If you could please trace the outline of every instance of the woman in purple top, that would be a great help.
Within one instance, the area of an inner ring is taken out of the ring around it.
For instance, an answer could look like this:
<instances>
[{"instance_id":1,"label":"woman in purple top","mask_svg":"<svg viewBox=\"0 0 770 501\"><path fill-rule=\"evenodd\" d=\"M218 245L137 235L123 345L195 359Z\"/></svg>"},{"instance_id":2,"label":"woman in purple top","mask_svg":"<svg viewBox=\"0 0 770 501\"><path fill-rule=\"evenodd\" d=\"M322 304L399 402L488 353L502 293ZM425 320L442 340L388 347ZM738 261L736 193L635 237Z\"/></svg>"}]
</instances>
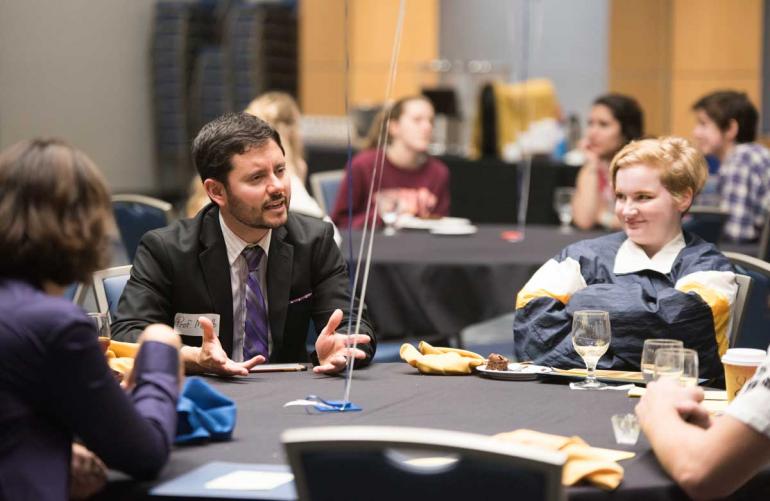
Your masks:
<instances>
[{"instance_id":1,"label":"woman in purple top","mask_svg":"<svg viewBox=\"0 0 770 501\"><path fill-rule=\"evenodd\" d=\"M428 155L428 149L432 136L434 113L432 104L423 96L411 96L396 101L373 125L364 151L355 156L351 163L352 179L352 228L362 228L365 222L368 196L375 167L382 163L382 175L379 191L393 193L399 198L399 212L421 217L440 217L449 215L450 198L449 191L449 170L443 162ZM348 183L347 174L340 187L332 216L337 227L344 228L348 226ZM386 141L377 140L384 132L382 122L389 113L390 117ZM373 199L369 216L373 217L374 203ZM385 149L377 150L378 145L383 145Z\"/></svg>"},{"instance_id":2,"label":"woman in purple top","mask_svg":"<svg viewBox=\"0 0 770 501\"><path fill-rule=\"evenodd\" d=\"M147 327L132 375L128 379L128 393L121 388L107 365L95 328L81 309L61 297L68 283L88 280L92 272L105 265L112 219L109 192L94 164L81 152L59 140L35 140L18 143L0 154L0 499L68 500L71 486L86 487L86 494L104 482L104 464L143 479L155 475L166 461L175 435L176 415L175 407L180 383L178 349L180 341L170 328L158 325ZM96 455L82 452L72 458L74 436ZM71 460L74 471L75 483L70 480Z\"/></svg>"}]
</instances>

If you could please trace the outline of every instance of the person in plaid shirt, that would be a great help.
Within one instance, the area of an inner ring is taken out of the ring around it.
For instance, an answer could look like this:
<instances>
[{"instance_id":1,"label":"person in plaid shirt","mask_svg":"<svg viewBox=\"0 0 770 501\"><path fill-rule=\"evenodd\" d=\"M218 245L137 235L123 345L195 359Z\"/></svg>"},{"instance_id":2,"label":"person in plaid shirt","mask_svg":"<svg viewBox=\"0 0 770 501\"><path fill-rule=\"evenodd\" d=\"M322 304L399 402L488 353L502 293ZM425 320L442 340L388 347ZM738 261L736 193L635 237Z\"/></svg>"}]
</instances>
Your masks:
<instances>
[{"instance_id":1,"label":"person in plaid shirt","mask_svg":"<svg viewBox=\"0 0 770 501\"><path fill-rule=\"evenodd\" d=\"M718 189L721 199L721 205L730 214L723 231L723 236L730 240L738 242L750 242L758 240L767 213L770 208L770 151L755 142L758 119L758 112L745 93L733 91L718 91L704 96L692 106L697 122L693 132L694 137L703 155L715 155L721 162L718 178Z\"/></svg>"}]
</instances>

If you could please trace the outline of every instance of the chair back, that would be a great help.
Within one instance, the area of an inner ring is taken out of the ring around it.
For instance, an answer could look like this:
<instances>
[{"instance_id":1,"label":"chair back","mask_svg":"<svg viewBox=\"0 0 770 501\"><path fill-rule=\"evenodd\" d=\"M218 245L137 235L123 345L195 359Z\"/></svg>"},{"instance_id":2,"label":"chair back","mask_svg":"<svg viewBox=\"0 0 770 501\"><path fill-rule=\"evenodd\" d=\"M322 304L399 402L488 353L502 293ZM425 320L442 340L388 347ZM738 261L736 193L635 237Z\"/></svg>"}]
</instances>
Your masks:
<instances>
[{"instance_id":1,"label":"chair back","mask_svg":"<svg viewBox=\"0 0 770 501\"><path fill-rule=\"evenodd\" d=\"M126 265L97 271L93 275L93 284L98 312L109 312L111 320L115 320L117 313L117 305L127 282L130 276L132 265Z\"/></svg>"},{"instance_id":2,"label":"chair back","mask_svg":"<svg viewBox=\"0 0 770 501\"><path fill-rule=\"evenodd\" d=\"M768 210L765 215L765 222L760 236L758 252L758 258L764 261L770 262L770 210Z\"/></svg>"},{"instance_id":3,"label":"chair back","mask_svg":"<svg viewBox=\"0 0 770 501\"><path fill-rule=\"evenodd\" d=\"M82 306L85 295L85 288L83 284L79 282L72 282L65 290L64 297L73 303L79 306Z\"/></svg>"},{"instance_id":4,"label":"chair back","mask_svg":"<svg viewBox=\"0 0 770 501\"><path fill-rule=\"evenodd\" d=\"M341 501L365 499L375 501L396 499L400 501L433 499L454 500L494 497L499 493L507 497L514 493L518 499L539 500L564 500L564 491L561 483L562 469L566 458L564 454L497 441L490 437L467 433L429 429L369 426L340 426L285 430L281 438L294 474L299 500L330 500Z\"/></svg>"},{"instance_id":5,"label":"chair back","mask_svg":"<svg viewBox=\"0 0 770 501\"><path fill-rule=\"evenodd\" d=\"M310 181L312 194L325 214L330 214L334 207L341 183L345 174L344 168L339 170L327 171L315 173L310 175Z\"/></svg>"},{"instance_id":6,"label":"chair back","mask_svg":"<svg viewBox=\"0 0 770 501\"><path fill-rule=\"evenodd\" d=\"M735 347L741 330L746 303L746 300L749 296L752 284L751 276L739 273L736 273L736 281L738 285L738 289L731 314L731 320L729 332L729 347Z\"/></svg>"},{"instance_id":7,"label":"chair back","mask_svg":"<svg viewBox=\"0 0 770 501\"><path fill-rule=\"evenodd\" d=\"M743 254L731 252L724 252L725 256L732 262L738 272L749 277L752 285L747 290L738 327L734 329L734 334L731 338L731 346L738 347L756 348L766 350L770 342L770 263L758 259L754 257ZM736 297L736 306L738 301Z\"/></svg>"},{"instance_id":8,"label":"chair back","mask_svg":"<svg viewBox=\"0 0 770 501\"><path fill-rule=\"evenodd\" d=\"M124 194L126 195L113 195L112 202L114 216L130 263L132 263L141 238L148 231L166 226L172 220L172 205L164 201L140 195Z\"/></svg>"},{"instance_id":9,"label":"chair back","mask_svg":"<svg viewBox=\"0 0 770 501\"><path fill-rule=\"evenodd\" d=\"M704 206L692 206L688 212L689 218L683 222L683 229L696 234L706 241L712 243L717 244L721 238L722 232L729 215L728 211L716 207Z\"/></svg>"}]
</instances>

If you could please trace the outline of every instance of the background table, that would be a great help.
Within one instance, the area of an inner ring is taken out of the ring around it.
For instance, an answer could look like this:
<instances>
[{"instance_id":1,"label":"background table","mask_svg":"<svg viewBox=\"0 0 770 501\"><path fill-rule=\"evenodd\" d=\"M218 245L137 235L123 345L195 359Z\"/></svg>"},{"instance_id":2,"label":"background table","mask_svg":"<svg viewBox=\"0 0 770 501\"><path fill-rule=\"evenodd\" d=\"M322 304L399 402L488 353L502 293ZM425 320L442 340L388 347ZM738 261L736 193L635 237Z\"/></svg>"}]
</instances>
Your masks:
<instances>
[{"instance_id":1,"label":"background table","mask_svg":"<svg viewBox=\"0 0 770 501\"><path fill-rule=\"evenodd\" d=\"M174 448L170 461L156 482L112 481L100 499L142 499L153 485L173 478L214 460L237 462L277 464L286 462L279 436L283 430L296 427L340 425L380 425L426 427L470 432L488 435L523 428L564 435L578 435L594 446L636 451L637 457L620 463L625 469L624 481L616 492L605 492L589 486L568 488L569 498L579 500L602 499L683 499L683 494L660 468L644 437L634 446L618 446L614 441L610 420L611 414L632 412L636 401L619 392L572 391L566 385L535 382L515 382L484 379L476 376L423 376L405 363L378 364L356 372L351 400L363 407L363 411L343 414L308 414L301 407L283 408L285 402L312 394L334 399L342 397L343 382L342 378L318 376L308 372L260 374L229 380L208 378L208 382L235 400L238 406L238 423L232 441ZM740 493L747 499L767 499L770 494L770 471L765 471Z\"/></svg>"},{"instance_id":2,"label":"background table","mask_svg":"<svg viewBox=\"0 0 770 501\"><path fill-rule=\"evenodd\" d=\"M564 234L555 226L526 226L523 241L509 242L500 237L502 232L515 229L515 226L479 225L478 233L466 236L436 236L425 231L405 230L390 238L376 233L366 300L370 316L376 325L378 336L382 339L425 337L453 337L465 326L513 311L516 294L538 268L567 245L576 241L601 235L601 232L583 232L576 230ZM357 255L362 232L353 232L354 262ZM347 243L343 243L343 253L348 256Z\"/></svg>"}]
</instances>

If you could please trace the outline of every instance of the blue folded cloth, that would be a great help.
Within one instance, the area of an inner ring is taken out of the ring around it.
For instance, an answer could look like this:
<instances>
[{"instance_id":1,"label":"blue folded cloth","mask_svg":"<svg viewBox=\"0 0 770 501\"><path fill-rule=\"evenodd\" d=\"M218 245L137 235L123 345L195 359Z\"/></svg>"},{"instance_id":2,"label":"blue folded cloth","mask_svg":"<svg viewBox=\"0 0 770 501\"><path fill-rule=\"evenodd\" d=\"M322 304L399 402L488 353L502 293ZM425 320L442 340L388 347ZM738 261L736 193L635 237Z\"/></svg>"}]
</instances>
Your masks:
<instances>
[{"instance_id":1,"label":"blue folded cloth","mask_svg":"<svg viewBox=\"0 0 770 501\"><path fill-rule=\"evenodd\" d=\"M208 440L217 440L221 441L230 439L236 422L236 405L232 400L220 393L199 377L188 377L177 404L178 423L175 443L180 444Z\"/></svg>"}]
</instances>

